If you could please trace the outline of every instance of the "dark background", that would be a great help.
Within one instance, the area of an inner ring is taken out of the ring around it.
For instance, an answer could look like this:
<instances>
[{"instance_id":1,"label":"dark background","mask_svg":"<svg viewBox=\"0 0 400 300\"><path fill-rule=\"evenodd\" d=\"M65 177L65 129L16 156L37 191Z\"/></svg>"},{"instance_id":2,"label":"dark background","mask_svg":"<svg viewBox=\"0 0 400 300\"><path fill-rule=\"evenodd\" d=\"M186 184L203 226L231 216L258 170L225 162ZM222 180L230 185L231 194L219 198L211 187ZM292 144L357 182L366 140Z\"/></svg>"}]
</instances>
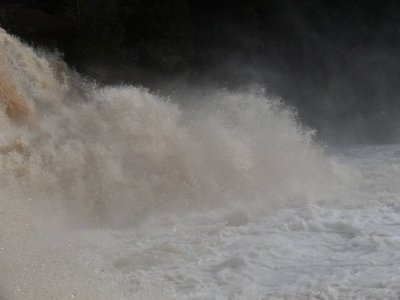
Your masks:
<instances>
[{"instance_id":1,"label":"dark background","mask_svg":"<svg viewBox=\"0 0 400 300\"><path fill-rule=\"evenodd\" d=\"M219 86L235 89L250 84L257 83L267 87L269 92L280 96L296 108L302 121L306 124L318 129L319 135L324 141L335 143L385 143L399 141L400 87L400 1L355 0L351 1L302 0L130 0L18 0L0 2L0 26L33 45L60 51L68 63L83 74L90 76L101 82L114 84L123 82L143 85L155 89L163 89L167 82L179 82L200 87Z\"/></svg>"}]
</instances>

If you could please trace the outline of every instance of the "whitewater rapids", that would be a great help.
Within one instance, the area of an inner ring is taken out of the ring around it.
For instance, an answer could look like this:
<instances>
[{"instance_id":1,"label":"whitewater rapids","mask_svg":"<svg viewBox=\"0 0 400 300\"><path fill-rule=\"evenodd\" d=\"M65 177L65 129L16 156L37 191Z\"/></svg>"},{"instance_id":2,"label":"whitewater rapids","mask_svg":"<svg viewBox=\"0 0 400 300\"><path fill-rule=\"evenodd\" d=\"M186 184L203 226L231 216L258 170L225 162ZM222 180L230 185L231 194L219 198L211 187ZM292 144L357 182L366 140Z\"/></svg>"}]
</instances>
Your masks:
<instances>
[{"instance_id":1,"label":"whitewater rapids","mask_svg":"<svg viewBox=\"0 0 400 300\"><path fill-rule=\"evenodd\" d=\"M400 146L371 147L348 150L340 155L330 156L313 140L313 132L300 126L294 113L278 100L267 97L261 89L247 89L241 92L209 91L189 97L183 107L172 99L166 99L142 88L129 86L101 87L70 70L58 55L32 49L0 28L0 299L286 299L363 298L396 299L400 296L399 250Z\"/></svg>"}]
</instances>

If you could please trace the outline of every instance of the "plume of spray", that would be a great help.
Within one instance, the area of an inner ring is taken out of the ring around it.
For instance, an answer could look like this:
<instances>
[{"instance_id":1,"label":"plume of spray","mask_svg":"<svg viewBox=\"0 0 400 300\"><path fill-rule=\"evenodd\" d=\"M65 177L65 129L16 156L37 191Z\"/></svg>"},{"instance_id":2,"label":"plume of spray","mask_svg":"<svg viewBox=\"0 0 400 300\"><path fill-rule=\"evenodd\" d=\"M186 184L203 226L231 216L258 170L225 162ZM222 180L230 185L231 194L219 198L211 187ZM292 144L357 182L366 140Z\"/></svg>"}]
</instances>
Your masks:
<instances>
[{"instance_id":1,"label":"plume of spray","mask_svg":"<svg viewBox=\"0 0 400 300\"><path fill-rule=\"evenodd\" d=\"M0 230L12 257L32 257L20 249L32 248L33 241L57 223L69 223L106 226L132 226L148 216L168 212L206 211L236 205L246 206L257 201L267 210L337 197L338 166L324 157L323 149L313 141L313 133L298 124L295 114L276 99L269 99L261 88L234 93L224 90L205 92L187 102L196 103L183 108L171 100L154 94L143 88L130 86L102 87L86 81L69 69L57 55L35 50L0 29L0 153L1 211Z\"/></svg>"}]
</instances>

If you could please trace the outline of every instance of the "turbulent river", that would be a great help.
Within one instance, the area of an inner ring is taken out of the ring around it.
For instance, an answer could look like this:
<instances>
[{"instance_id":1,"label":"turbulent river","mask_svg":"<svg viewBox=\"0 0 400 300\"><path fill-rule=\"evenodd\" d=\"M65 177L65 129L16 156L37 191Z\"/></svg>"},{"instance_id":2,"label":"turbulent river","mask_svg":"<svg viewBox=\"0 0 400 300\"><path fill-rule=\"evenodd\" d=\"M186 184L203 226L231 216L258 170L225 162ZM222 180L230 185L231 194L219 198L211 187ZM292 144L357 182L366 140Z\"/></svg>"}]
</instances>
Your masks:
<instances>
[{"instance_id":1,"label":"turbulent river","mask_svg":"<svg viewBox=\"0 0 400 300\"><path fill-rule=\"evenodd\" d=\"M343 149L332 154L316 142L311 131L300 125L294 112L279 101L266 96L264 90L248 88L239 93L222 90L206 91L188 96L184 105L139 87L127 86L102 87L84 78L68 68L59 56L29 47L0 28L0 299L295 299L398 299L400 295L400 144Z\"/></svg>"}]
</instances>

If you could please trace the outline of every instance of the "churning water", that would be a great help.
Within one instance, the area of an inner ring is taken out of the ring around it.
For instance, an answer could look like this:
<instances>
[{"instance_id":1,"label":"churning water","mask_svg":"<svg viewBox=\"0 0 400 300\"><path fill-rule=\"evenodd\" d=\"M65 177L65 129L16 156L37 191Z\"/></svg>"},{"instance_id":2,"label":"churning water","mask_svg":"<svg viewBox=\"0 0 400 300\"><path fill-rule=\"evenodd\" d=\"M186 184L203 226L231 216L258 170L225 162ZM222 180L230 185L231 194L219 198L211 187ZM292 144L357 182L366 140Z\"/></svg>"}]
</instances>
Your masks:
<instances>
[{"instance_id":1,"label":"churning water","mask_svg":"<svg viewBox=\"0 0 400 300\"><path fill-rule=\"evenodd\" d=\"M400 296L400 275L397 271L400 245L399 226L399 201L400 146L353 149L338 157L328 157L313 139L313 133L298 124L295 114L276 99L269 99L261 89L248 89L242 92L208 91L187 100L185 107L142 88L129 86L101 87L84 79L69 69L57 55L34 50L0 29L0 299L265 299L290 297L329 298L367 297L387 298Z\"/></svg>"}]
</instances>

